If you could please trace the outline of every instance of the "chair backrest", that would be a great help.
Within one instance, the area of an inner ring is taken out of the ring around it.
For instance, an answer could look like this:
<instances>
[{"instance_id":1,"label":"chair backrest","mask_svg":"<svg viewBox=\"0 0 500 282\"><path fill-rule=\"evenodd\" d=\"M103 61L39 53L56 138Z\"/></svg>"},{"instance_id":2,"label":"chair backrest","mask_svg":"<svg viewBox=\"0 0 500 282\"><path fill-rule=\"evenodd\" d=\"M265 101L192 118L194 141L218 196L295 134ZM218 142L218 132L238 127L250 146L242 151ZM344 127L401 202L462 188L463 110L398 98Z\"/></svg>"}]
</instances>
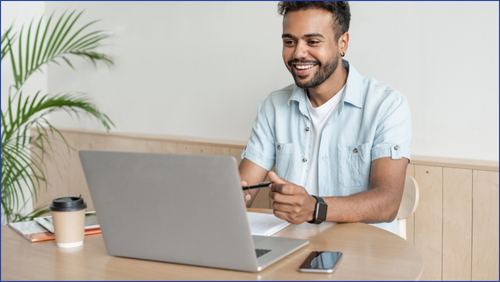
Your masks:
<instances>
[{"instance_id":1,"label":"chair backrest","mask_svg":"<svg viewBox=\"0 0 500 282\"><path fill-rule=\"evenodd\" d=\"M398 212L397 216L398 224L398 234L406 240L406 219L412 215L416 210L418 205L419 199L419 190L418 185L415 179L411 176L407 175L405 181L403 194L400 206Z\"/></svg>"}]
</instances>

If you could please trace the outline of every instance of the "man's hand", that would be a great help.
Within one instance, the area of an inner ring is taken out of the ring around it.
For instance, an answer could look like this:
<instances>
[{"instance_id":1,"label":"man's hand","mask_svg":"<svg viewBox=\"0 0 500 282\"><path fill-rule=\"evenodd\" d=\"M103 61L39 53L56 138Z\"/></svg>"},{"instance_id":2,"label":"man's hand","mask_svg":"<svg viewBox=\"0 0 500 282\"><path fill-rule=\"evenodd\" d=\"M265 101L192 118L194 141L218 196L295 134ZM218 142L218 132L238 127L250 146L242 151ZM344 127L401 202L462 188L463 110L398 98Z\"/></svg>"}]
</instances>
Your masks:
<instances>
[{"instance_id":1,"label":"man's hand","mask_svg":"<svg viewBox=\"0 0 500 282\"><path fill-rule=\"evenodd\" d=\"M273 182L271 186L270 198L274 201L273 206L273 211L276 216L293 224L299 224L313 219L313 215L316 203L316 199L310 195L308 193L305 188L284 180L277 176L275 172L271 171L268 175L269 179Z\"/></svg>"},{"instance_id":2,"label":"man's hand","mask_svg":"<svg viewBox=\"0 0 500 282\"><path fill-rule=\"evenodd\" d=\"M250 193L248 191L244 190L243 189L243 193L245 201L245 202L248 208L250 202L249 202L252 198ZM247 182L245 181L241 181L241 186L243 187L248 186Z\"/></svg>"},{"instance_id":3,"label":"man's hand","mask_svg":"<svg viewBox=\"0 0 500 282\"><path fill-rule=\"evenodd\" d=\"M240 162L239 169L240 177L242 186L248 186L248 183L252 184L256 184L261 182L265 179L268 171L261 167L245 158ZM251 207L252 204L259 190L260 189L255 189L251 190L244 190L243 193L247 208Z\"/></svg>"}]
</instances>

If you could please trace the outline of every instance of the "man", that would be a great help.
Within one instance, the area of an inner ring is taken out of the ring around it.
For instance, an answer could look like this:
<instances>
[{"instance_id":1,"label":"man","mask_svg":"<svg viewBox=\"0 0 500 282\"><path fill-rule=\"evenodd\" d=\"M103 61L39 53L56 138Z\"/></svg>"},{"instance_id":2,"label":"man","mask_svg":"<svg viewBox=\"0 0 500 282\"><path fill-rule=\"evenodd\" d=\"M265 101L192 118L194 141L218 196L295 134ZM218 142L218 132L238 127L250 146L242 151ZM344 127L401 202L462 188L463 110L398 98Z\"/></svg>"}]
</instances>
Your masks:
<instances>
[{"instance_id":1,"label":"man","mask_svg":"<svg viewBox=\"0 0 500 282\"><path fill-rule=\"evenodd\" d=\"M349 37L350 9L348 2L279 2L279 13L283 15L283 61L296 82L271 94L259 104L258 112L248 144L243 153L239 171L243 186L256 184L263 181L267 175L272 182L269 196L273 201L273 211L276 216L294 224L306 222L319 223L323 221L336 222L366 222L397 233L396 217L402 196L407 165L410 159L411 123L410 111L406 98L393 88L372 78L361 76L348 61L342 59L348 49ZM252 204L258 189L243 193L248 207ZM274 165L277 173L270 171Z\"/></svg>"}]
</instances>

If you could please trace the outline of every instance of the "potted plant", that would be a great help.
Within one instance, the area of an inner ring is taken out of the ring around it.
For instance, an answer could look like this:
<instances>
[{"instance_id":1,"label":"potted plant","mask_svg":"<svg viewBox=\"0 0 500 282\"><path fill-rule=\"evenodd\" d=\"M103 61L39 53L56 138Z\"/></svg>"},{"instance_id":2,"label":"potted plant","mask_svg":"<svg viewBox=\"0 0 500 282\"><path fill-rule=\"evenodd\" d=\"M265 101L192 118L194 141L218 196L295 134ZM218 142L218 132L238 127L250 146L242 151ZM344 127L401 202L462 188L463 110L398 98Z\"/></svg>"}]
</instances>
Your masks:
<instances>
[{"instance_id":1,"label":"potted plant","mask_svg":"<svg viewBox=\"0 0 500 282\"><path fill-rule=\"evenodd\" d=\"M1 93L8 96L8 102L2 105L1 116L1 201L3 216L7 223L31 219L47 212L47 207L38 207L28 214L21 213L31 198L36 200L40 187L47 186L44 170L44 163L51 158L51 149L50 138L56 135L61 136L69 151L69 145L61 134L47 119L48 114L58 111L65 111L76 116L85 115L97 119L108 132L114 125L108 116L99 110L84 93L72 92L53 94L44 94L41 90L35 93L24 93L23 88L33 73L40 71L43 65L63 63L74 69L72 62L74 58L83 57L95 64L100 61L110 65L114 63L108 55L95 51L102 41L110 37L102 30L89 29L96 21L83 24L76 28L78 20L83 12L74 11L68 14L64 13L58 17L54 17L54 12L44 24L41 16L37 23L34 18L26 29L24 25L16 32L12 25L1 36L1 60L9 60L14 78L14 84L9 87L8 93ZM30 131L33 127L38 134L30 135ZM37 148L36 153L29 148Z\"/></svg>"}]
</instances>

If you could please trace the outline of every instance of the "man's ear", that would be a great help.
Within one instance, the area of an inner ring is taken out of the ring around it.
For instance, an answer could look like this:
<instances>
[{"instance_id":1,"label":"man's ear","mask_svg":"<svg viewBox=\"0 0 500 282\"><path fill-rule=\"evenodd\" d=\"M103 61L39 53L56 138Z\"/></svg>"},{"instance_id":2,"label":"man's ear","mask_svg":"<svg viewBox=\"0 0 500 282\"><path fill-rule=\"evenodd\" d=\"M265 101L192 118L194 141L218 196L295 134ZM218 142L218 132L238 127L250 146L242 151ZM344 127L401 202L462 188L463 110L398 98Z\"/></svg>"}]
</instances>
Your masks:
<instances>
[{"instance_id":1,"label":"man's ear","mask_svg":"<svg viewBox=\"0 0 500 282\"><path fill-rule=\"evenodd\" d=\"M340 53L346 53L348 49L349 37L349 33L347 32L345 32L339 39L338 45L339 43L339 49Z\"/></svg>"}]
</instances>

